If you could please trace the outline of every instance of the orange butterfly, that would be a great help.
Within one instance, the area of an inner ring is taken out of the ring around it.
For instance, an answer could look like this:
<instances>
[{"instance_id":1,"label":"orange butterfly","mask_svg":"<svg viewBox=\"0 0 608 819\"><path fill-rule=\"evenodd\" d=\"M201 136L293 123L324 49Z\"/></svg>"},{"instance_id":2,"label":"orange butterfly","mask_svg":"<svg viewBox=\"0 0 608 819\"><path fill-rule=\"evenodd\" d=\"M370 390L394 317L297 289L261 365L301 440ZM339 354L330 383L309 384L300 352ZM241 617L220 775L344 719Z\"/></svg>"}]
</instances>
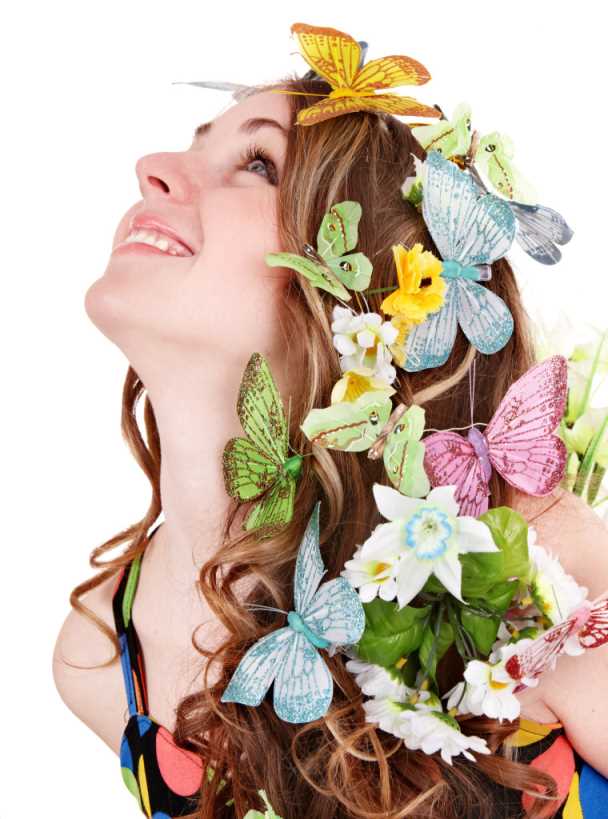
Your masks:
<instances>
[{"instance_id":1,"label":"orange butterfly","mask_svg":"<svg viewBox=\"0 0 608 819\"><path fill-rule=\"evenodd\" d=\"M297 36L301 54L318 75L329 83L333 90L326 98L299 112L297 118L298 125L311 125L344 114L359 111L383 112L398 115L412 115L426 117L439 117L440 113L434 108L423 104L412 98L391 94L376 94L376 90L405 85L420 85L430 80L430 75L424 66L410 57L395 55L373 60L361 66L361 46L350 35L332 28L311 26L303 23L294 23L290 31Z\"/></svg>"}]
</instances>

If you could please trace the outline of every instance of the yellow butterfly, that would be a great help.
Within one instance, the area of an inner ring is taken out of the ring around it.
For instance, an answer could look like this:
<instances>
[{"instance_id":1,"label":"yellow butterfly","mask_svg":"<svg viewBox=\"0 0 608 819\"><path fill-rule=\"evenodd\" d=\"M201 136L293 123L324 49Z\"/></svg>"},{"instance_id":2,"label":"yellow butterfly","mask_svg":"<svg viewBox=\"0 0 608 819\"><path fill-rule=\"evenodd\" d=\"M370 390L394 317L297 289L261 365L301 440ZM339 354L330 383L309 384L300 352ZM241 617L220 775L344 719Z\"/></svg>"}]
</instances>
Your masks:
<instances>
[{"instance_id":1,"label":"yellow butterfly","mask_svg":"<svg viewBox=\"0 0 608 819\"><path fill-rule=\"evenodd\" d=\"M317 74L331 85L332 91L326 98L299 112L297 118L298 125L311 125L340 115L358 111L382 112L398 115L412 115L426 117L439 117L440 113L434 108L423 104L412 98L391 94L376 94L376 90L405 85L420 85L430 80L430 75L424 66L410 57L395 55L373 60L361 66L361 46L350 35L332 28L311 26L303 23L296 23L291 26L291 32L296 35L302 55Z\"/></svg>"}]
</instances>

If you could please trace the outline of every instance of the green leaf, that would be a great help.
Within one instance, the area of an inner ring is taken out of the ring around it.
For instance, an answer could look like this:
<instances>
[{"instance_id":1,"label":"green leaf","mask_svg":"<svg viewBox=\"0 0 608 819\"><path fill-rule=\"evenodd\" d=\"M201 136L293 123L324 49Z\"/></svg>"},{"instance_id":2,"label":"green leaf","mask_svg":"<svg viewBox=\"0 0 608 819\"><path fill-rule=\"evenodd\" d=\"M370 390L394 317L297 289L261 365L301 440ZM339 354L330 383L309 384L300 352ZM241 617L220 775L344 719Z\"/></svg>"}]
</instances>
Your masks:
<instances>
[{"instance_id":1,"label":"green leaf","mask_svg":"<svg viewBox=\"0 0 608 819\"><path fill-rule=\"evenodd\" d=\"M419 651L419 657L422 668L426 670L434 680L436 673L437 664L454 641L454 632L452 627L449 623L445 621L441 623L438 634L435 634L435 629L429 624L424 630L422 642Z\"/></svg>"},{"instance_id":2,"label":"green leaf","mask_svg":"<svg viewBox=\"0 0 608 819\"><path fill-rule=\"evenodd\" d=\"M519 580L510 580L501 582L492 587L484 598L477 600L472 599L468 601L473 605L481 608L486 607L496 614L502 617L509 607L513 598L518 590L519 584Z\"/></svg>"},{"instance_id":3,"label":"green leaf","mask_svg":"<svg viewBox=\"0 0 608 819\"><path fill-rule=\"evenodd\" d=\"M399 609L397 603L376 598L369 603L363 604L366 620L364 632L357 646L357 651L362 660L388 668L394 665L398 660L419 648L423 638L424 629L430 616L431 606L419 608L409 606Z\"/></svg>"},{"instance_id":4,"label":"green leaf","mask_svg":"<svg viewBox=\"0 0 608 819\"><path fill-rule=\"evenodd\" d=\"M478 651L484 655L489 654L496 639L501 619L498 615L484 617L474 613L463 607L460 610L460 618L463 627L472 638Z\"/></svg>"},{"instance_id":5,"label":"green leaf","mask_svg":"<svg viewBox=\"0 0 608 819\"><path fill-rule=\"evenodd\" d=\"M468 554L461 556L461 561L468 571L463 571L463 596L470 597L486 596L487 592L498 583L514 577L526 577L529 570L528 539L528 526L526 520L518 513L508 507L497 507L480 516L479 520L488 526L495 543L501 550L500 554ZM487 572L484 583L483 570ZM476 591L479 587L482 591Z\"/></svg>"}]
</instances>

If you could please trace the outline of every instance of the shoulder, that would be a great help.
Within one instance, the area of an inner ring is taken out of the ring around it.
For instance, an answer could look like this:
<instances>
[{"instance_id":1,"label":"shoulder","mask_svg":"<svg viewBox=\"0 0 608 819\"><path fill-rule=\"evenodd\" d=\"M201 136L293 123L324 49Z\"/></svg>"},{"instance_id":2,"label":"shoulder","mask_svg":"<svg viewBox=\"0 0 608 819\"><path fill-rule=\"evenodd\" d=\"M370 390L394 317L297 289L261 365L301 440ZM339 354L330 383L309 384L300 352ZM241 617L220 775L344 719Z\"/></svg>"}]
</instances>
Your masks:
<instances>
[{"instance_id":1,"label":"shoulder","mask_svg":"<svg viewBox=\"0 0 608 819\"><path fill-rule=\"evenodd\" d=\"M590 599L594 598L608 589L608 527L590 507L578 497L563 489L559 489L547 498L536 498L518 494L513 505L536 531L538 543L554 553L558 557L564 568L579 584L588 587Z\"/></svg>"},{"instance_id":2,"label":"shoulder","mask_svg":"<svg viewBox=\"0 0 608 819\"><path fill-rule=\"evenodd\" d=\"M53 651L52 664L53 678L58 692L66 706L80 719L106 741L108 741L107 708L115 710L123 695L120 675L116 671L117 659L105 667L115 652L110 640L97 624L73 608L67 615L58 634ZM112 601L117 579L117 575L106 579L99 585L83 595L79 600L115 635Z\"/></svg>"},{"instance_id":3,"label":"shoulder","mask_svg":"<svg viewBox=\"0 0 608 819\"><path fill-rule=\"evenodd\" d=\"M595 649L588 649L583 655L576 657L561 655L554 670L543 675L536 690L544 702L563 724L570 742L583 759L608 778L608 759L606 755L606 737L608 733L608 714L603 706L608 683L608 644ZM608 527L585 503L571 493L560 489L549 498L537 499L519 495L514 506L537 531L537 542L556 555L567 573L572 575L578 584L587 587L589 599L593 599L608 589Z\"/></svg>"}]
</instances>

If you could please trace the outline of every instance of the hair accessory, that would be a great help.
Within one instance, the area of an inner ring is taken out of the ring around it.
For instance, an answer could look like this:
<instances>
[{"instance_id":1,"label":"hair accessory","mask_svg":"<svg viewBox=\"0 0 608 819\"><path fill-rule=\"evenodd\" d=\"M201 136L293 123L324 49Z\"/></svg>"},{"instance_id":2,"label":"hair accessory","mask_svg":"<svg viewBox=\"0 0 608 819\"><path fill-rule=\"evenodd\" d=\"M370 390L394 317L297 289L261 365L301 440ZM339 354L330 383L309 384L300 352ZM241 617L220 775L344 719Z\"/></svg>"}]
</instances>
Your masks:
<instances>
[{"instance_id":1,"label":"hair accessory","mask_svg":"<svg viewBox=\"0 0 608 819\"><path fill-rule=\"evenodd\" d=\"M544 496L553 491L563 476L567 454L563 441L554 434L564 414L567 396L567 361L561 356L554 356L530 369L510 387L483 433L472 423L466 437L451 431L442 431L425 437L425 466L433 486L456 485L456 498L462 514L478 517L487 510L489 491L488 484L494 467L507 482L527 494L535 496Z\"/></svg>"},{"instance_id":2,"label":"hair accessory","mask_svg":"<svg viewBox=\"0 0 608 819\"><path fill-rule=\"evenodd\" d=\"M365 617L359 598L349 582L343 578L337 578L318 585L325 571L319 547L319 501L315 506L299 548L294 577L294 610L287 612L288 624L257 641L244 655L222 696L221 701L256 706L260 704L274 681L273 706L279 718L291 723L309 722L319 718L327 712L333 696L333 678L318 650L357 642L363 633ZM263 610L268 607L252 606Z\"/></svg>"},{"instance_id":3,"label":"hair accessory","mask_svg":"<svg viewBox=\"0 0 608 819\"><path fill-rule=\"evenodd\" d=\"M279 394L266 361L259 353L253 353L244 372L238 395L237 413L247 438L230 438L223 452L223 471L226 490L229 495L243 501L259 501L249 512L243 525L247 531L264 527L268 534L274 528L283 526L291 520L297 479L301 471L302 455L288 456L289 443L288 428Z\"/></svg>"}]
</instances>

